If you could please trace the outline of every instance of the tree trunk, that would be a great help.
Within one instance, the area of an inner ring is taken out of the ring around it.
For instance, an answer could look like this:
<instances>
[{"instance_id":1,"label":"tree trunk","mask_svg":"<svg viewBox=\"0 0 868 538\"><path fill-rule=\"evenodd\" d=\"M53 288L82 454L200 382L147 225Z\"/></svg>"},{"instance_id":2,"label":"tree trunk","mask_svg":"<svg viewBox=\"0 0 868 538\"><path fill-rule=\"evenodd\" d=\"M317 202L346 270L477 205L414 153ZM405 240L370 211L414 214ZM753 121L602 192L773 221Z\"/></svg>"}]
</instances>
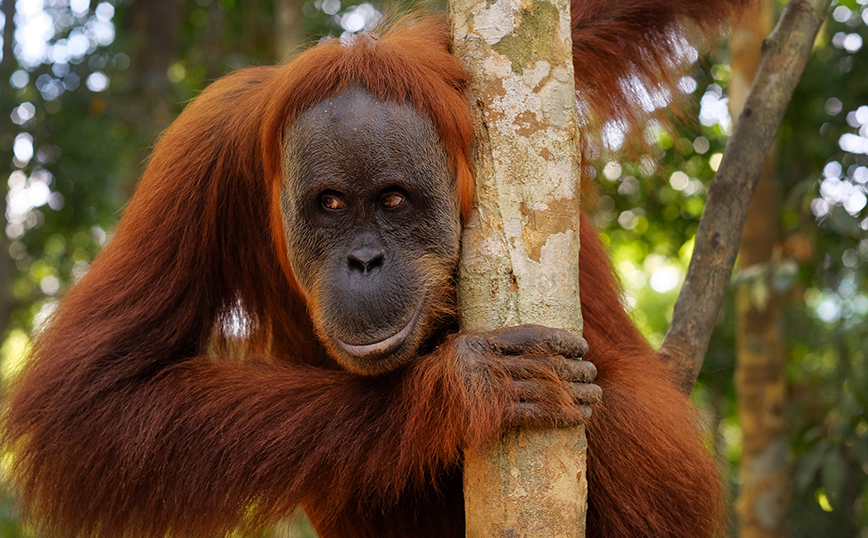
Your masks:
<instances>
[{"instance_id":1,"label":"tree trunk","mask_svg":"<svg viewBox=\"0 0 868 538\"><path fill-rule=\"evenodd\" d=\"M132 35L132 41L130 73L137 104L147 103L149 113L144 127L155 134L165 128L174 117L168 73L177 55L180 23L179 3L174 0L134 0L129 7L129 30Z\"/></svg>"},{"instance_id":2,"label":"tree trunk","mask_svg":"<svg viewBox=\"0 0 868 538\"><path fill-rule=\"evenodd\" d=\"M277 61L282 61L298 50L303 38L301 28L302 1L298 0L275 0L275 53Z\"/></svg>"},{"instance_id":3,"label":"tree trunk","mask_svg":"<svg viewBox=\"0 0 868 538\"><path fill-rule=\"evenodd\" d=\"M129 39L130 68L116 73L112 82L114 96L123 95L123 99L109 99L101 94L93 95L91 109L104 110L107 106L111 107L107 113L121 119L131 130L130 147L138 146L141 150L118 155L118 170L125 172L114 185L119 200L129 199L142 175L147 154L145 150L153 145L159 133L169 125L176 115L176 103L168 73L178 56L180 25L179 3L175 0L134 0L124 9L118 9L118 35Z\"/></svg>"},{"instance_id":4,"label":"tree trunk","mask_svg":"<svg viewBox=\"0 0 868 538\"><path fill-rule=\"evenodd\" d=\"M775 155L773 150L766 160L747 214L739 251L739 268L743 277L736 290L737 338L737 359L735 375L735 387L738 399L738 414L743 436L743 447L740 470L741 484L736 509L740 538L786 538L786 504L788 485L787 458L787 442L784 411L786 389L785 374L785 354L780 332L782 298L774 288L775 251L781 237L778 188L775 173ZM760 60L762 42L773 25L774 1L764 0L755 4L744 16L734 31L730 46L733 75L729 90L731 115L736 118L741 110Z\"/></svg>"},{"instance_id":5,"label":"tree trunk","mask_svg":"<svg viewBox=\"0 0 868 538\"><path fill-rule=\"evenodd\" d=\"M206 7L207 13L207 31L203 53L203 61L206 71L207 82L213 81L226 74L227 67L226 56L227 51L232 51L233 47L225 42L225 37L227 33L227 14L218 1L213 1Z\"/></svg>"},{"instance_id":6,"label":"tree trunk","mask_svg":"<svg viewBox=\"0 0 868 538\"><path fill-rule=\"evenodd\" d=\"M454 0L450 5L456 52L470 69L472 77L470 99L475 117L477 189L472 212L464 233L458 292L464 330L482 330L531 322L581 332L582 324L578 291L579 159L568 1L536 0L519 4L501 0L478 3L473 0ZM515 431L491 442L481 454L466 453L464 469L467 537L583 537L587 497L584 428L572 428L548 431Z\"/></svg>"},{"instance_id":7,"label":"tree trunk","mask_svg":"<svg viewBox=\"0 0 868 538\"><path fill-rule=\"evenodd\" d=\"M5 210L8 190L8 168L6 168L7 173L3 175L2 185L0 191L2 198L4 211L0 218L0 276L0 346L5 340L6 333L16 302L12 292L12 286L15 275L14 261L10 254L9 247L9 241L6 235L6 227L7 223ZM10 77L17 66L17 62L14 56L14 40L15 26L14 22L15 4L12 0L3 0L1 8L5 19L5 24L3 32L2 65L0 69L0 109L7 119L13 107L17 105L15 91L10 82ZM3 150L2 154L7 167L11 161L11 152Z\"/></svg>"}]
</instances>

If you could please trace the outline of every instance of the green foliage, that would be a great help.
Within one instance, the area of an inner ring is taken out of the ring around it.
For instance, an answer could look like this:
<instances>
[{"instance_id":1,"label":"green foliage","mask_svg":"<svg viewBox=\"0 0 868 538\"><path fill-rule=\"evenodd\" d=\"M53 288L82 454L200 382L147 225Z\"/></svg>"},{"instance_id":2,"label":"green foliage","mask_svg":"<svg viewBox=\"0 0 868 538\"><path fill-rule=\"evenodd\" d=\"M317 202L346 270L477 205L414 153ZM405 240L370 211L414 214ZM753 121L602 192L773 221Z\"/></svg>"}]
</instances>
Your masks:
<instances>
[{"instance_id":1,"label":"green foliage","mask_svg":"<svg viewBox=\"0 0 868 538\"><path fill-rule=\"evenodd\" d=\"M781 132L781 174L787 187L784 222L790 237L809 237L814 244L814 255L801 269L786 322L787 343L790 349L789 374L792 390L790 421L794 435L794 488L790 514L794 536L851 536L868 534L868 372L865 356L868 352L868 217L864 200L868 175L868 143L859 154L853 150L853 138L868 139L868 48L859 43L868 44L868 8L864 2L843 1L833 5L823 42L817 47L791 105Z\"/></svg>"},{"instance_id":2,"label":"green foliage","mask_svg":"<svg viewBox=\"0 0 868 538\"><path fill-rule=\"evenodd\" d=\"M772 269L775 291L786 294L788 307L783 328L788 350L788 374L791 390L787 412L793 459L790 510L790 536L843 537L868 535L868 318L868 216L864 197L868 180L868 69L868 34L868 9L865 2L836 2L779 133L778 154L782 217L786 238L781 247L785 258ZM729 133L727 121L708 121L725 92L730 73L727 65L712 61L709 67L696 67L693 77L702 95L700 121L665 133L652 122L644 135L651 152L631 163L602 162L597 175L602 192L596 202L596 224L603 228L622 276L636 322L658 344L668 325L676 293L651 280L668 267L683 276L706 190ZM695 399L705 406L713 406L719 420L715 427L720 455L730 463L731 488L736 492L740 443L732 381L735 352L734 308L728 301L721 314L718 329L712 339ZM771 290L752 285L751 299L761 304ZM761 282L747 274L736 274L733 278ZM856 136L861 136L864 150L859 151Z\"/></svg>"}]
</instances>

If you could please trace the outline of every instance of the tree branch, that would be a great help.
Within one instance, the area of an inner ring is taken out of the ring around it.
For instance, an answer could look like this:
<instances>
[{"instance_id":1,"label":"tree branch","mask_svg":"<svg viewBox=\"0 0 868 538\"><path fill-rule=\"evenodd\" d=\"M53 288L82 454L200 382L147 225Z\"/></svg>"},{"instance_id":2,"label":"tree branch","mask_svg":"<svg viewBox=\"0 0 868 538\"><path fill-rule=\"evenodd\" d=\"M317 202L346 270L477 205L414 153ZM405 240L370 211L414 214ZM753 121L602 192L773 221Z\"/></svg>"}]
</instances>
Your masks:
<instances>
[{"instance_id":1,"label":"tree branch","mask_svg":"<svg viewBox=\"0 0 868 538\"><path fill-rule=\"evenodd\" d=\"M685 282L676 303L672 322L659 353L682 370L681 387L690 393L701 368L711 335L730 280L747 211L766 156L774 141L775 135L813 47L814 39L825 18L830 0L789 0L774 30L764 42L762 60L747 100L724 152L723 159L710 189L705 210L700 220L693 253Z\"/></svg>"}]
</instances>

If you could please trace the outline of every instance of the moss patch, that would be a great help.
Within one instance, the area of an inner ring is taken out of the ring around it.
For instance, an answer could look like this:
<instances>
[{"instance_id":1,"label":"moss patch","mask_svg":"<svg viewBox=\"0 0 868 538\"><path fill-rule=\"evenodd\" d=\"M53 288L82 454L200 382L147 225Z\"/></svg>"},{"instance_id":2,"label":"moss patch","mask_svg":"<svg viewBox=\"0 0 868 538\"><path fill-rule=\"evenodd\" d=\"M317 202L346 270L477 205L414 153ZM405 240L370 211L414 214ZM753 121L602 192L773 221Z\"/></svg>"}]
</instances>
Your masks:
<instances>
[{"instance_id":1,"label":"moss patch","mask_svg":"<svg viewBox=\"0 0 868 538\"><path fill-rule=\"evenodd\" d=\"M513 33L502 38L500 42L492 47L497 53L510 58L513 72L522 74L525 67L529 65L533 58L550 58L556 63L558 57L564 53L564 47L559 38L559 23L560 15L556 7L550 2L543 0L534 0L531 4L531 9L523 13L520 25Z\"/></svg>"}]
</instances>

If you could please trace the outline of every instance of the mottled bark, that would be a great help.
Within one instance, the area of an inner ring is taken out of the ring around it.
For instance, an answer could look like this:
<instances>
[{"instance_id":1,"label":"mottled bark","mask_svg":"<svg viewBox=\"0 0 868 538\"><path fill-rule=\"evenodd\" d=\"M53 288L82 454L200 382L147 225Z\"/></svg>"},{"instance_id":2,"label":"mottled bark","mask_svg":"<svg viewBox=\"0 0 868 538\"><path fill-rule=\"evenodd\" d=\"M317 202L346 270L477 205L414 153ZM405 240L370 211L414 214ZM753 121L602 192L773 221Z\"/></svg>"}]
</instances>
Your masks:
<instances>
[{"instance_id":1,"label":"mottled bark","mask_svg":"<svg viewBox=\"0 0 868 538\"><path fill-rule=\"evenodd\" d=\"M464 234L459 293L463 329L486 330L527 322L570 329L580 335L582 326L578 291L579 161L568 3L564 0L515 3L504 0L477 3L473 0L463 0L450 3L455 49L472 73L471 101L475 117L477 189L472 213ZM465 453L465 497L467 536L583 537L587 497L585 470L585 441L583 427L549 431L516 431L494 441L481 453Z\"/></svg>"},{"instance_id":2,"label":"mottled bark","mask_svg":"<svg viewBox=\"0 0 868 538\"><path fill-rule=\"evenodd\" d=\"M775 171L776 158L773 150L767 158L749 207L741 240L738 263L742 277L736 289L737 351L735 386L738 402L738 414L743 436L740 476L740 487L736 508L740 538L786 538L786 504L788 496L787 443L784 409L786 391L785 368L785 353L780 330L782 298L773 285L776 256L781 238L779 200ZM745 13L734 30L730 45L732 74L729 90L729 107L734 118L739 114L746 99L750 84L759 66L762 42L773 26L774 0L761 0Z\"/></svg>"},{"instance_id":3,"label":"mottled bark","mask_svg":"<svg viewBox=\"0 0 868 538\"><path fill-rule=\"evenodd\" d=\"M830 0L789 0L775 29L764 43L761 63L749 95L738 119L711 188L696 236L694 251L683 287L676 303L672 322L661 348L661 354L684 371L680 384L686 393L691 390L698 375L731 276L748 207L765 159L808 58L816 35L825 17Z\"/></svg>"}]
</instances>

